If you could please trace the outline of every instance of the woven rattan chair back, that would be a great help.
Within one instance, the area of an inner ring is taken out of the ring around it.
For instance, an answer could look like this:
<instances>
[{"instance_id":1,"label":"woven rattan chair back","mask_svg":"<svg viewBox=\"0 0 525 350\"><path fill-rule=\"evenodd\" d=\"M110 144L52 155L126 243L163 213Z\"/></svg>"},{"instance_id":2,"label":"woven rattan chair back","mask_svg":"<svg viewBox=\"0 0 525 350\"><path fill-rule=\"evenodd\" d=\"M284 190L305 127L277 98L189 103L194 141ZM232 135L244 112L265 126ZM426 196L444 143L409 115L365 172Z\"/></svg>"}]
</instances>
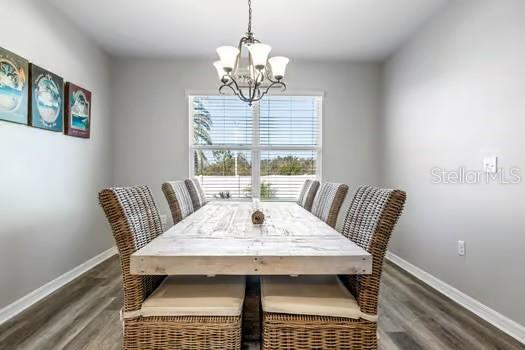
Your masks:
<instances>
[{"instance_id":1,"label":"woven rattan chair back","mask_svg":"<svg viewBox=\"0 0 525 350\"><path fill-rule=\"evenodd\" d=\"M99 201L105 213L113 232L114 238L118 249L122 272L124 296L124 312L139 310L142 303L161 282L165 276L136 276L130 274L130 255L144 246L163 232L162 223L151 193L147 186L137 186L133 187L104 189L99 194Z\"/></svg>"},{"instance_id":2,"label":"woven rattan chair back","mask_svg":"<svg viewBox=\"0 0 525 350\"><path fill-rule=\"evenodd\" d=\"M373 267L371 275L350 276L344 276L344 281L357 299L362 312L373 314L377 314L377 308L379 289L384 257L391 234L402 212L406 197L405 192L398 190L384 189L367 186L361 186L357 190L345 215L343 226L341 233L367 251L373 256Z\"/></svg>"},{"instance_id":3,"label":"woven rattan chair back","mask_svg":"<svg viewBox=\"0 0 525 350\"><path fill-rule=\"evenodd\" d=\"M301 189L299 195L297 199L297 204L298 204L304 207L304 201L308 192L309 187L310 188L313 181L314 180L308 179L306 180L305 180Z\"/></svg>"},{"instance_id":4,"label":"woven rattan chair back","mask_svg":"<svg viewBox=\"0 0 525 350\"><path fill-rule=\"evenodd\" d=\"M297 200L297 204L298 204L307 210L311 211L314 199L320 185L319 181L307 179L304 183Z\"/></svg>"},{"instance_id":5,"label":"woven rattan chair back","mask_svg":"<svg viewBox=\"0 0 525 350\"><path fill-rule=\"evenodd\" d=\"M167 201L172 215L173 223L176 224L182 220L186 217L194 212L193 203L190 194L186 185L184 181L171 181L163 184L162 189Z\"/></svg>"},{"instance_id":6,"label":"woven rattan chair back","mask_svg":"<svg viewBox=\"0 0 525 350\"><path fill-rule=\"evenodd\" d=\"M344 184L334 183L322 183L317 191L315 198L313 201L311 212L320 219L324 221L333 228L335 226L340 209L348 191L348 186Z\"/></svg>"},{"instance_id":7,"label":"woven rattan chair back","mask_svg":"<svg viewBox=\"0 0 525 350\"><path fill-rule=\"evenodd\" d=\"M187 188L195 211L199 209L206 204L206 200L204 191L203 191L202 187L197 179L187 179L184 181Z\"/></svg>"}]
</instances>

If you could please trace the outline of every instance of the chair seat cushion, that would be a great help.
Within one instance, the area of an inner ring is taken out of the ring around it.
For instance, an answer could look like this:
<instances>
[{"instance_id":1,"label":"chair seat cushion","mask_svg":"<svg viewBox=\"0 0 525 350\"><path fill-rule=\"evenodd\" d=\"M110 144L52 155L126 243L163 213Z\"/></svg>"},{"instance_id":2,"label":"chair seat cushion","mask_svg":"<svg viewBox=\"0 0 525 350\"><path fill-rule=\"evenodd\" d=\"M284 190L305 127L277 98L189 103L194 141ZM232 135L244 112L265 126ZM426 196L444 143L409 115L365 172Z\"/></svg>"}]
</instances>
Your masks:
<instances>
[{"instance_id":1,"label":"chair seat cushion","mask_svg":"<svg viewBox=\"0 0 525 350\"><path fill-rule=\"evenodd\" d=\"M143 302L140 314L145 317L152 316L238 316L241 314L245 292L245 280L244 276L218 276L214 277L188 276L174 276L166 278L156 290Z\"/></svg>"},{"instance_id":2,"label":"chair seat cushion","mask_svg":"<svg viewBox=\"0 0 525 350\"><path fill-rule=\"evenodd\" d=\"M336 276L300 276L296 277L282 276L262 277L261 292L263 312L323 316L341 317L355 319L362 318L362 314L356 300L353 296L344 286Z\"/></svg>"}]
</instances>

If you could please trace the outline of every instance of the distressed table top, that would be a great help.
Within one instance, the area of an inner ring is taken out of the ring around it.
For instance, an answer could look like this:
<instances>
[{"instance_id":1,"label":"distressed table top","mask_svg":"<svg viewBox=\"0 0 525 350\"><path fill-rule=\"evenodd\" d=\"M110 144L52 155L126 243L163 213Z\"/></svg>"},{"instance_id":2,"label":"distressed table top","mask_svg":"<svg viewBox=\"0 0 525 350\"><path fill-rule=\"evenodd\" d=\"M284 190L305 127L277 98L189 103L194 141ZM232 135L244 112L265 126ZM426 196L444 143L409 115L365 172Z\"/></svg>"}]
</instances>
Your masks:
<instances>
[{"instance_id":1,"label":"distressed table top","mask_svg":"<svg viewBox=\"0 0 525 350\"><path fill-rule=\"evenodd\" d=\"M252 225L251 218L254 205L250 202L217 201L209 203L167 231L131 256L131 273L142 275L166 274L171 275L270 275L331 274L370 274L372 267L372 259L371 255L310 213L295 203L274 202L261 202L259 206L265 215L265 222L261 225Z\"/></svg>"}]
</instances>

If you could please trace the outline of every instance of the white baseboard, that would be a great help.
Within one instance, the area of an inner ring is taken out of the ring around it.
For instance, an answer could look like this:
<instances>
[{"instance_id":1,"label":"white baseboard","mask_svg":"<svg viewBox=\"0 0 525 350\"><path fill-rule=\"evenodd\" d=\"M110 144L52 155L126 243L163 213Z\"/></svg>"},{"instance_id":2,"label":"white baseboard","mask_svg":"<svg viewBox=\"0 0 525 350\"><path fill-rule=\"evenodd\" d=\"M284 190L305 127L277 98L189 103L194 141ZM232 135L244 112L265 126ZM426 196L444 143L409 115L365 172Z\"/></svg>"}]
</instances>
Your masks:
<instances>
[{"instance_id":1,"label":"white baseboard","mask_svg":"<svg viewBox=\"0 0 525 350\"><path fill-rule=\"evenodd\" d=\"M386 252L386 258L393 263L423 282L454 301L463 307L470 311L520 342L525 344L525 326L521 325L462 292L414 265L394 254L390 252Z\"/></svg>"},{"instance_id":2,"label":"white baseboard","mask_svg":"<svg viewBox=\"0 0 525 350\"><path fill-rule=\"evenodd\" d=\"M33 291L12 303L1 309L0 310L0 325L39 301L65 285L102 262L118 253L116 247L112 247L85 262Z\"/></svg>"}]
</instances>

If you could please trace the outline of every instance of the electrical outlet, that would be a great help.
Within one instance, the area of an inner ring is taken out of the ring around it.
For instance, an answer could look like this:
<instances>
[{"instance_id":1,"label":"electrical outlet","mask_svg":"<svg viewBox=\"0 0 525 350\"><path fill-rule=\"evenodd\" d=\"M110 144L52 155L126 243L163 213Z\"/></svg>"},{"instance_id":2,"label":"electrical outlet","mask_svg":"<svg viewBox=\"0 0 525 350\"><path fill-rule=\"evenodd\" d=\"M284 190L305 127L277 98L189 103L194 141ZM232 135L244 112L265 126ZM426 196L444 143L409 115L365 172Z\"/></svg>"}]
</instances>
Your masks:
<instances>
[{"instance_id":1,"label":"electrical outlet","mask_svg":"<svg viewBox=\"0 0 525 350\"><path fill-rule=\"evenodd\" d=\"M459 240L457 244L457 252L459 256L464 256L465 254L465 242L461 240Z\"/></svg>"}]
</instances>

